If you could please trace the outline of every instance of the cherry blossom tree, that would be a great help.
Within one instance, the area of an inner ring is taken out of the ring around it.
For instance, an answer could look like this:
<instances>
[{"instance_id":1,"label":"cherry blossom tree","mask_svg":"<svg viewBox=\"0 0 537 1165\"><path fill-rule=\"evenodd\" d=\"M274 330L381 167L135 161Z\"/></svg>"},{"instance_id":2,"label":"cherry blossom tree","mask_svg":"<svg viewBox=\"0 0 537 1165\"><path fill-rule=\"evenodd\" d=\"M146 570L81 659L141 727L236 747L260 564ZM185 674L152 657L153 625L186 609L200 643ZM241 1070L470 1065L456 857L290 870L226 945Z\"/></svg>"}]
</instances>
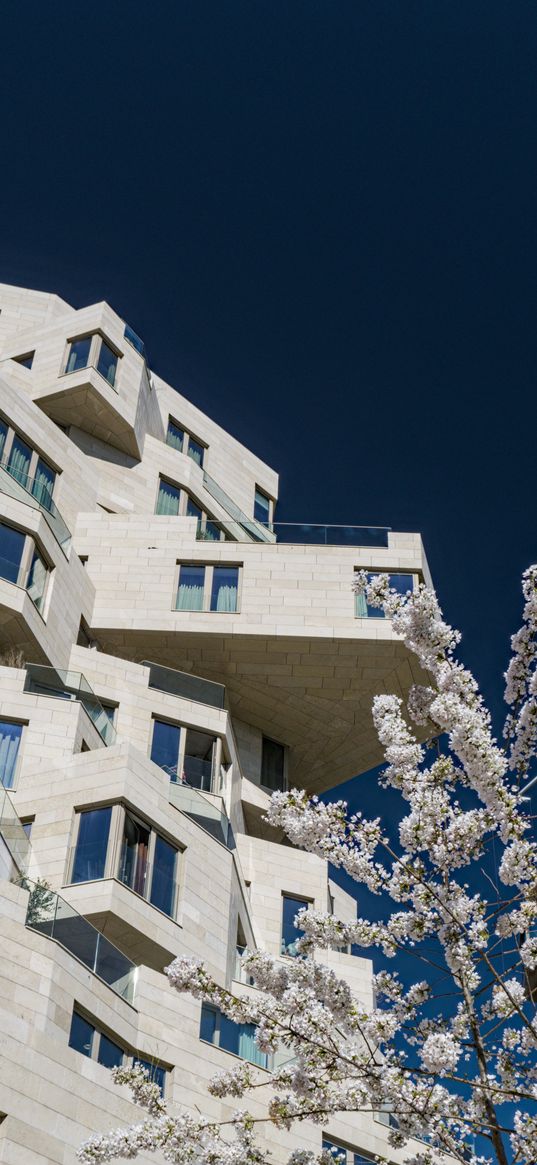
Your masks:
<instances>
[{"instance_id":1,"label":"cherry blossom tree","mask_svg":"<svg viewBox=\"0 0 537 1165\"><path fill-rule=\"evenodd\" d=\"M394 844L380 820L349 813L343 801L325 803L298 790L273 795L268 818L293 844L326 859L387 904L383 917L348 922L307 908L297 916L299 958L280 960L258 950L245 953L244 968L259 990L239 997L212 980L201 962L179 957L165 970L172 988L212 1003L234 1021L256 1025L258 1047L267 1054L285 1048L290 1056L273 1073L267 1119L285 1129L307 1119L325 1124L333 1114L389 1110L396 1119L388 1135L391 1146L406 1148L408 1165L427 1165L448 1158L471 1165L534 1165L537 1160L537 1023L530 984L537 967L537 852L522 786L529 780L537 741L537 566L523 574L524 624L513 640L505 694L509 708L503 748L493 739L490 718L472 675L454 658L460 635L445 623L435 594L424 586L403 596L390 590L388 576L358 575L355 585L371 606L380 607L430 678L429 686L413 687L405 707L398 695L376 695L372 717L387 761L382 782L398 790L407 806ZM266 1084L266 1074L245 1062L214 1078L210 1091L217 1097L236 1098L242 1105L223 1125L186 1114L172 1116L143 1068L114 1070L116 1082L130 1085L134 1098L148 1112L142 1124L89 1140L78 1153L83 1165L136 1157L139 1151L159 1149L174 1165L263 1165L271 1159L257 1139L257 1121L248 1114L245 1097ZM375 1006L369 1012L354 998L348 984L322 962L322 951L349 944L371 951L383 964L374 976ZM289 1165L334 1165L332 1153L298 1150L289 1155ZM423 977L409 985L402 981L396 965L404 952L410 952ZM447 750L432 758L419 739L441 733ZM487 877L483 865L492 843L497 856L492 878ZM439 974L445 986L436 998Z\"/></svg>"}]
</instances>

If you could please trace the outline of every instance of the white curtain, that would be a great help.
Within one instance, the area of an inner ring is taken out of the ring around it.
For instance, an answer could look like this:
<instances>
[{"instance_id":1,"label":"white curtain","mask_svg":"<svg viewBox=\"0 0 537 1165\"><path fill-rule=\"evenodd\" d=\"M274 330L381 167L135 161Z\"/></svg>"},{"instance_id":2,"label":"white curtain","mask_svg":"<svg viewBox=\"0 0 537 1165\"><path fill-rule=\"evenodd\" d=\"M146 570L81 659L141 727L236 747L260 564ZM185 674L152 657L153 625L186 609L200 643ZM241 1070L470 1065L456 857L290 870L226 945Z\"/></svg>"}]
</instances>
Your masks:
<instances>
[{"instance_id":1,"label":"white curtain","mask_svg":"<svg viewBox=\"0 0 537 1165\"><path fill-rule=\"evenodd\" d=\"M255 1028L253 1024L245 1024L241 1026L239 1037L238 1055L249 1062L263 1067L267 1067L267 1058L266 1054L260 1050L255 1040Z\"/></svg>"},{"instance_id":2,"label":"white curtain","mask_svg":"<svg viewBox=\"0 0 537 1165\"><path fill-rule=\"evenodd\" d=\"M45 564L39 555L35 554L30 570L28 578L27 591L37 608L41 608L46 583L47 571Z\"/></svg>"},{"instance_id":3,"label":"white curtain","mask_svg":"<svg viewBox=\"0 0 537 1165\"><path fill-rule=\"evenodd\" d=\"M191 585L180 583L178 589L176 603L176 610L193 611L199 611L203 609L203 585Z\"/></svg>"},{"instance_id":4,"label":"white curtain","mask_svg":"<svg viewBox=\"0 0 537 1165\"><path fill-rule=\"evenodd\" d=\"M165 482L161 481L159 491L157 506L157 514L166 515L177 515L179 510L179 491Z\"/></svg>"},{"instance_id":5,"label":"white curtain","mask_svg":"<svg viewBox=\"0 0 537 1165\"><path fill-rule=\"evenodd\" d=\"M365 594L362 592L355 595L355 613L356 617L364 618L368 616L367 605Z\"/></svg>"},{"instance_id":6,"label":"white curtain","mask_svg":"<svg viewBox=\"0 0 537 1165\"><path fill-rule=\"evenodd\" d=\"M226 612L236 612L237 608L237 585L221 585L218 590L216 608L217 611Z\"/></svg>"}]
</instances>

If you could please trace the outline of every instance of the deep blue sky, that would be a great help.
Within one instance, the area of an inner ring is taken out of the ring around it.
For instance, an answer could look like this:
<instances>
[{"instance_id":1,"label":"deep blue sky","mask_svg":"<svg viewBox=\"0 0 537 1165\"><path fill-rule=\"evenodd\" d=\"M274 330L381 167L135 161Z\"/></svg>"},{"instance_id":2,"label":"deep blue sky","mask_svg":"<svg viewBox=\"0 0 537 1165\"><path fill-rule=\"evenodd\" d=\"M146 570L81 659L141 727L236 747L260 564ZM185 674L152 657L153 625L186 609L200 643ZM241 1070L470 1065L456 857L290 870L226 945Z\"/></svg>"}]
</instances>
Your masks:
<instances>
[{"instance_id":1,"label":"deep blue sky","mask_svg":"<svg viewBox=\"0 0 537 1165\"><path fill-rule=\"evenodd\" d=\"M537 555L533 499L535 474L537 254L537 8L533 0L167 0L84 4L21 0L2 9L2 176L0 184L1 279L57 292L78 307L105 297L145 339L154 368L281 472L280 519L388 525L422 532L439 594L449 618L464 631L464 655L499 710L509 634L519 622L519 574Z\"/></svg>"}]
</instances>

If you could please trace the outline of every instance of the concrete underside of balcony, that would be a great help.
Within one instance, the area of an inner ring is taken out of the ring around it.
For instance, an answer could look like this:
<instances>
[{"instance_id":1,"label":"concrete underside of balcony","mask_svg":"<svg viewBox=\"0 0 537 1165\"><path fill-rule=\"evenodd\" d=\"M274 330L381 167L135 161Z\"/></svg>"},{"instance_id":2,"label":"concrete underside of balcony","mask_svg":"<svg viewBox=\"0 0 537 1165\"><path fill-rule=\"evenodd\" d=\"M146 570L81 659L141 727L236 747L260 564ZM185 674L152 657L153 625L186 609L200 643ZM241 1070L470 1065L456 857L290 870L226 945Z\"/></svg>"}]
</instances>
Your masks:
<instances>
[{"instance_id":1,"label":"concrete underside of balcony","mask_svg":"<svg viewBox=\"0 0 537 1165\"><path fill-rule=\"evenodd\" d=\"M22 589L0 579L0 656L4 656L10 649L21 653L25 660L43 664L50 662L41 641L45 639L45 628L28 594Z\"/></svg>"},{"instance_id":2,"label":"concrete underside of balcony","mask_svg":"<svg viewBox=\"0 0 537 1165\"><path fill-rule=\"evenodd\" d=\"M105 652L138 661L148 659L225 684L227 704L232 715L260 729L265 734L289 746L291 751L290 782L311 792L322 792L378 764L383 755L372 723L371 706L375 693L394 693L405 698L413 683L428 683L428 678L401 642L393 638L331 638L242 635L224 636L132 630L96 629L92 630Z\"/></svg>"},{"instance_id":3,"label":"concrete underside of balcony","mask_svg":"<svg viewBox=\"0 0 537 1165\"><path fill-rule=\"evenodd\" d=\"M86 383L65 384L53 391L36 395L35 402L56 423L67 426L74 425L102 441L136 458L141 457L141 450L134 427L125 420L117 408L107 400L105 394L112 395L114 390L105 385L103 389L89 378ZM97 375L93 370L89 370L93 379Z\"/></svg>"},{"instance_id":4,"label":"concrete underside of balcony","mask_svg":"<svg viewBox=\"0 0 537 1165\"><path fill-rule=\"evenodd\" d=\"M113 944L135 964L143 964L159 972L179 953L181 942L181 932L174 921L154 909L148 902L114 879L70 885L62 888L61 895L67 901Z\"/></svg>"}]
</instances>

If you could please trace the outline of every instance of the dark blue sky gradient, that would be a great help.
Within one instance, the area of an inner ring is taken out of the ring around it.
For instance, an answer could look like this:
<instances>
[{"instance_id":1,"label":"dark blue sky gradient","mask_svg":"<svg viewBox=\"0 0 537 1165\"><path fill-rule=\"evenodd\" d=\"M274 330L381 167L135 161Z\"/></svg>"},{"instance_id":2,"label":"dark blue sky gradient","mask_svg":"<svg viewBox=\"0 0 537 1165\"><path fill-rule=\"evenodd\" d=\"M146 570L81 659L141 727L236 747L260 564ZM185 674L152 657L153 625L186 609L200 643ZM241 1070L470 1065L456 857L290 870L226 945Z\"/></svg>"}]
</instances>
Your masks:
<instances>
[{"instance_id":1,"label":"dark blue sky gradient","mask_svg":"<svg viewBox=\"0 0 537 1165\"><path fill-rule=\"evenodd\" d=\"M154 368L281 472L280 520L381 524L422 531L439 595L449 619L464 630L464 653L498 715L510 633L520 622L519 574L537 555L534 507L536 390L537 226L536 206L537 10L533 0L404 0L158 0L154 3L45 4L22 0L2 11L3 171L0 186L1 277L6 281L57 292L78 307L105 297L145 339Z\"/></svg>"}]
</instances>

